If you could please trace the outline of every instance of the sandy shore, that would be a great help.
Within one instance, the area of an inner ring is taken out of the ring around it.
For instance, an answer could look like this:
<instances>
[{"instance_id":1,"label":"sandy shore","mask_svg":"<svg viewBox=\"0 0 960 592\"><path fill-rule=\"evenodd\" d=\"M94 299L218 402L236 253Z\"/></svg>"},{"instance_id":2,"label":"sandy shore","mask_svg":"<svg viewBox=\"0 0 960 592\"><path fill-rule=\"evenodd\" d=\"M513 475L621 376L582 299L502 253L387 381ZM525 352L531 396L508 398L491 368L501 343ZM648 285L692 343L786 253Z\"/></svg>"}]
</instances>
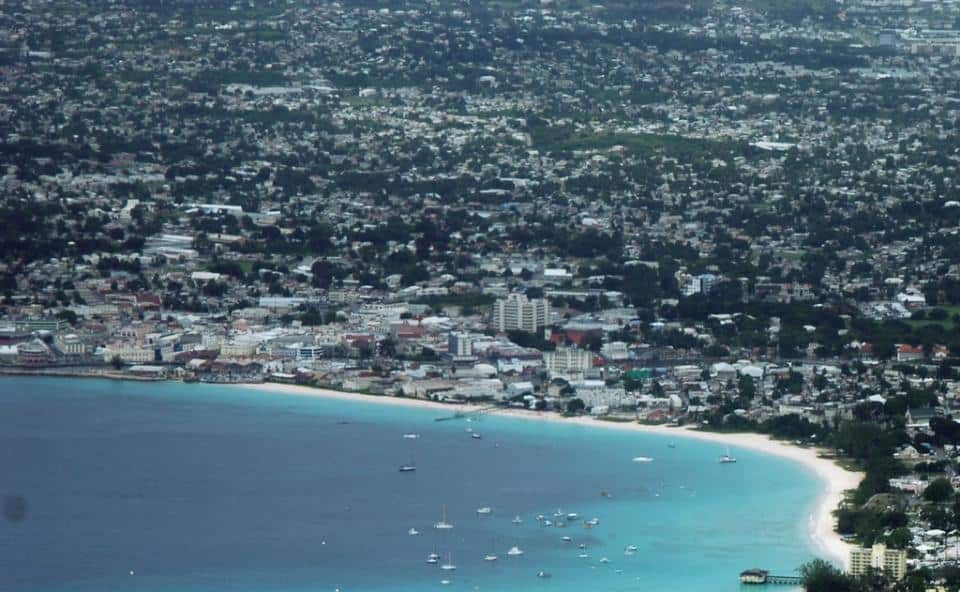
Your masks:
<instances>
[{"instance_id":1,"label":"sandy shore","mask_svg":"<svg viewBox=\"0 0 960 592\"><path fill-rule=\"evenodd\" d=\"M842 567L847 568L851 545L845 542L834 530L835 520L832 513L839 505L846 490L856 488L864 474L848 471L830 460L818 457L819 451L813 448L803 448L771 439L766 435L750 433L717 433L660 425L654 426L628 422L603 421L584 416L569 418L550 412L537 412L512 409L498 409L493 413L528 420L551 421L608 429L629 430L708 441L778 456L800 464L817 475L823 485L818 504L809 518L810 535L816 549L823 555ZM458 404L439 403L417 399L367 395L277 383L238 385L245 388L304 396L312 396L399 406L427 408L452 412L476 410L474 406Z\"/></svg>"}]
</instances>

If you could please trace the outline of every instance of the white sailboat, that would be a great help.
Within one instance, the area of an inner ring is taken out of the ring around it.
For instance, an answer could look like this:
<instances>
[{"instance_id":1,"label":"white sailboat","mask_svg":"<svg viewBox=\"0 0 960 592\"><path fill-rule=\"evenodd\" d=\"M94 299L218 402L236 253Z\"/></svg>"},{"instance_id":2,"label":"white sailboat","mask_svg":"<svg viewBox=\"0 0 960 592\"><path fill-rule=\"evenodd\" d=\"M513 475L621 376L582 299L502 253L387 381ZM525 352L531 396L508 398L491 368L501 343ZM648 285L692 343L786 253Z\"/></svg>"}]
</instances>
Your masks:
<instances>
[{"instance_id":1,"label":"white sailboat","mask_svg":"<svg viewBox=\"0 0 960 592\"><path fill-rule=\"evenodd\" d=\"M447 519L446 507L444 504L442 507L442 520L434 524L434 528L440 530L444 530L451 529L455 526L453 524L448 522Z\"/></svg>"},{"instance_id":2,"label":"white sailboat","mask_svg":"<svg viewBox=\"0 0 960 592\"><path fill-rule=\"evenodd\" d=\"M456 570L456 565L452 563L451 555L448 551L448 556L446 562L440 566L441 570L448 571L452 571Z\"/></svg>"},{"instance_id":3,"label":"white sailboat","mask_svg":"<svg viewBox=\"0 0 960 592\"><path fill-rule=\"evenodd\" d=\"M413 456L412 451L410 455L410 460L408 464L401 465L399 468L399 472L416 472L416 467Z\"/></svg>"},{"instance_id":4,"label":"white sailboat","mask_svg":"<svg viewBox=\"0 0 960 592\"><path fill-rule=\"evenodd\" d=\"M737 459L731 455L729 447L727 447L725 453L719 457L719 462L724 464L729 463L736 463Z\"/></svg>"}]
</instances>

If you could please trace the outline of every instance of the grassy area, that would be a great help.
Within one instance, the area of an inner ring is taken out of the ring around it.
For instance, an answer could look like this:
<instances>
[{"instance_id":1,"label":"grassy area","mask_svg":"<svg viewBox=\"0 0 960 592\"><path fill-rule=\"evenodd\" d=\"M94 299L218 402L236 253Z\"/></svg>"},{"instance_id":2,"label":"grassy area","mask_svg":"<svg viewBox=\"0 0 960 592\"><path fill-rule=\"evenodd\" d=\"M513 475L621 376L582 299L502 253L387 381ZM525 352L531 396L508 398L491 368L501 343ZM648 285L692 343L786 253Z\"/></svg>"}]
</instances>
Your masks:
<instances>
[{"instance_id":1,"label":"grassy area","mask_svg":"<svg viewBox=\"0 0 960 592\"><path fill-rule=\"evenodd\" d=\"M798 20L804 17L816 17L821 16L826 17L835 16L841 8L836 0L747 0L746 4L754 9L767 14L788 20Z\"/></svg>"},{"instance_id":2,"label":"grassy area","mask_svg":"<svg viewBox=\"0 0 960 592\"><path fill-rule=\"evenodd\" d=\"M942 321L920 320L906 320L905 322L913 328L916 329L928 326L938 325L947 331L951 331L956 327L956 323L950 319Z\"/></svg>"},{"instance_id":3,"label":"grassy area","mask_svg":"<svg viewBox=\"0 0 960 592\"><path fill-rule=\"evenodd\" d=\"M531 131L534 147L544 152L567 152L583 150L607 150L615 146L621 146L629 152L637 154L659 153L688 160L726 157L743 154L749 148L737 142L725 142L676 136L644 133L637 134L604 132L574 131L566 127L536 126Z\"/></svg>"},{"instance_id":4,"label":"grassy area","mask_svg":"<svg viewBox=\"0 0 960 592\"><path fill-rule=\"evenodd\" d=\"M930 312L936 309L946 310L947 314L947 318L943 320L935 320L931 319L919 320L910 320L904 321L914 329L932 325L939 325L949 332L957 328L957 324L954 320L954 316L960 314L960 306L940 306L923 309L929 317Z\"/></svg>"}]
</instances>

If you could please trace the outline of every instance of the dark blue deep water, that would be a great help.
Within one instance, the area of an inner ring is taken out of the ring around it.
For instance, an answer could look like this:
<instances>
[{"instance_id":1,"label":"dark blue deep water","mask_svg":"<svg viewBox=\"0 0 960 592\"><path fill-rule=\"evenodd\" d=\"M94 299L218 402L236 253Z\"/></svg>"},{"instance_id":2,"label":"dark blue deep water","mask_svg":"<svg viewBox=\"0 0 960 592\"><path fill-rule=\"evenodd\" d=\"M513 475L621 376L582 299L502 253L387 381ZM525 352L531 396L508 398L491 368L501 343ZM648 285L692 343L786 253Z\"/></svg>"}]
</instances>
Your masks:
<instances>
[{"instance_id":1,"label":"dark blue deep water","mask_svg":"<svg viewBox=\"0 0 960 592\"><path fill-rule=\"evenodd\" d=\"M717 445L678 438L673 449L662 436L487 416L475 421L433 421L443 412L295 396L221 386L31 378L0 378L0 494L6 497L6 519L0 522L0 591L89 592L247 592L482 590L608 591L645 590L685 592L739 590L738 571L756 566L787 574L814 555L807 531L808 517L822 485L800 467L781 459L734 448L737 465L719 465ZM563 528L539 526L538 513L551 519L558 509L601 521L589 530L577 519ZM450 556L459 569L448 575L424 561L433 551ZM434 530L444 505L454 530ZM525 550L522 557L507 557L506 550L515 544ZM417 472L399 473L398 466L414 460ZM633 463L632 457L653 456L653 463ZM483 505L494 509L488 517L475 513ZM494 563L482 560L491 550L500 556ZM636 545L637 553L625 555L626 545ZM413 431L420 439L402 438ZM519 514L524 524L510 523Z\"/></svg>"}]
</instances>

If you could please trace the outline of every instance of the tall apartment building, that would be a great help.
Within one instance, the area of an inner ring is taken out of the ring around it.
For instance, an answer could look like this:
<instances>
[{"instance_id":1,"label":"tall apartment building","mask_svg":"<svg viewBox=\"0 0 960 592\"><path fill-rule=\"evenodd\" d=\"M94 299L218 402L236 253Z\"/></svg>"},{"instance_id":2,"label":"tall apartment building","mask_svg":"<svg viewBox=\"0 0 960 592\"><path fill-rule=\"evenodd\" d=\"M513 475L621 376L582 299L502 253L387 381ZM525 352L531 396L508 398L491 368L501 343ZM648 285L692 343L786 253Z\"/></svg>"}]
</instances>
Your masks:
<instances>
[{"instance_id":1,"label":"tall apartment building","mask_svg":"<svg viewBox=\"0 0 960 592\"><path fill-rule=\"evenodd\" d=\"M547 369L553 372L581 372L593 367L593 352L572 347L558 347L555 351L549 352L544 352L544 363Z\"/></svg>"},{"instance_id":2,"label":"tall apartment building","mask_svg":"<svg viewBox=\"0 0 960 592\"><path fill-rule=\"evenodd\" d=\"M885 544L876 544L871 548L855 548L850 551L850 574L857 576L865 574L869 570L881 572L887 577L893 580L899 580L903 578L906 572L906 551L887 548Z\"/></svg>"},{"instance_id":3,"label":"tall apartment building","mask_svg":"<svg viewBox=\"0 0 960 592\"><path fill-rule=\"evenodd\" d=\"M451 332L448 338L448 351L449 355L455 358L463 358L472 356L472 337L467 333Z\"/></svg>"},{"instance_id":4,"label":"tall apartment building","mask_svg":"<svg viewBox=\"0 0 960 592\"><path fill-rule=\"evenodd\" d=\"M513 330L520 330L534 332L550 323L550 306L549 301L543 298L530 300L523 294L510 294L506 298L498 299L493 306L493 324L495 329L501 332Z\"/></svg>"}]
</instances>

